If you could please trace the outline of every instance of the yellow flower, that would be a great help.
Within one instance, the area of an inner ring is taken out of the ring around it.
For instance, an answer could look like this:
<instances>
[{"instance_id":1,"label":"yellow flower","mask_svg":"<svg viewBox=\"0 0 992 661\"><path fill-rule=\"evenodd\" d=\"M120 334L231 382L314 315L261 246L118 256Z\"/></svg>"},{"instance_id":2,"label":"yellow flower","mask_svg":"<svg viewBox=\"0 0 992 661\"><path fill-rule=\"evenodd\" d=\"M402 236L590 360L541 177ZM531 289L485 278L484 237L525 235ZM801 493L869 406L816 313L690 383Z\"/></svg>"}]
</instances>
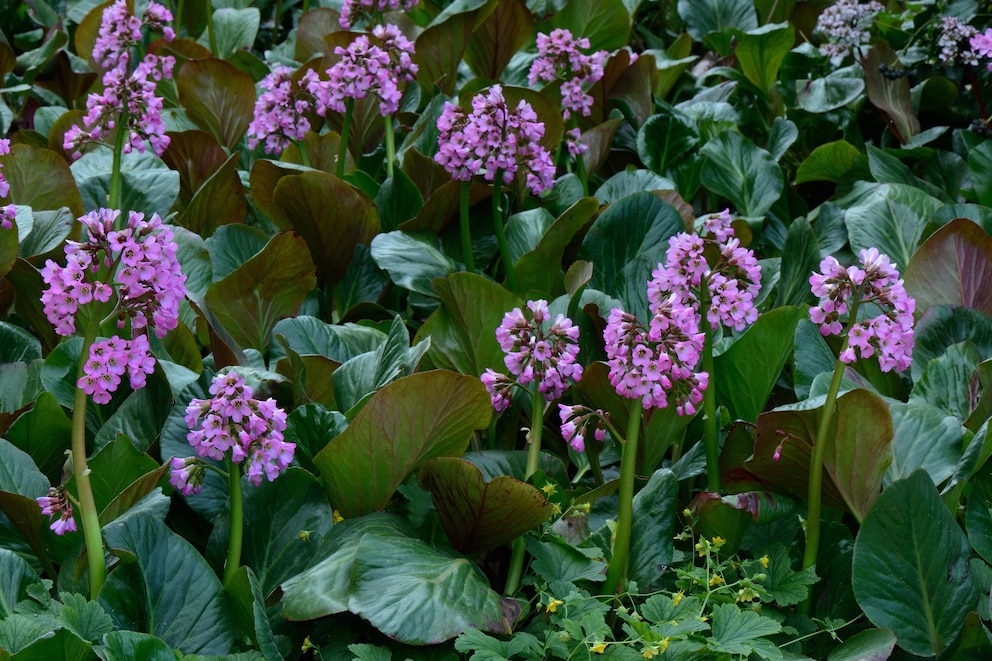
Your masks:
<instances>
[{"instance_id":1,"label":"yellow flower","mask_svg":"<svg viewBox=\"0 0 992 661\"><path fill-rule=\"evenodd\" d=\"M685 508L683 511L683 516L688 517L686 518L691 518L692 514L689 508Z\"/></svg>"},{"instance_id":2,"label":"yellow flower","mask_svg":"<svg viewBox=\"0 0 992 661\"><path fill-rule=\"evenodd\" d=\"M695 544L695 548L698 552L698 557L702 557L706 555L706 549L702 542Z\"/></svg>"},{"instance_id":3,"label":"yellow flower","mask_svg":"<svg viewBox=\"0 0 992 661\"><path fill-rule=\"evenodd\" d=\"M679 591L678 593L674 594L672 598L673 606L678 606L684 596L684 591Z\"/></svg>"},{"instance_id":4,"label":"yellow flower","mask_svg":"<svg viewBox=\"0 0 992 661\"><path fill-rule=\"evenodd\" d=\"M555 485L551 483L546 483L541 489L548 497L552 496L556 491Z\"/></svg>"},{"instance_id":5,"label":"yellow flower","mask_svg":"<svg viewBox=\"0 0 992 661\"><path fill-rule=\"evenodd\" d=\"M590 647L590 651L597 654L601 654L605 652L606 647L605 643L600 642L595 644Z\"/></svg>"},{"instance_id":6,"label":"yellow flower","mask_svg":"<svg viewBox=\"0 0 992 661\"><path fill-rule=\"evenodd\" d=\"M560 515L562 511L560 507L557 503L551 503L552 509L552 516L556 516Z\"/></svg>"},{"instance_id":7,"label":"yellow flower","mask_svg":"<svg viewBox=\"0 0 992 661\"><path fill-rule=\"evenodd\" d=\"M759 560L760 564L765 568L767 568L769 563L769 559L767 555L763 555Z\"/></svg>"},{"instance_id":8,"label":"yellow flower","mask_svg":"<svg viewBox=\"0 0 992 661\"><path fill-rule=\"evenodd\" d=\"M546 608L547 612L553 613L556 612L557 608L565 602L561 601L563 600L553 599L547 604Z\"/></svg>"},{"instance_id":9,"label":"yellow flower","mask_svg":"<svg viewBox=\"0 0 992 661\"><path fill-rule=\"evenodd\" d=\"M709 586L713 587L720 584L724 582L722 576L716 574L709 580Z\"/></svg>"},{"instance_id":10,"label":"yellow flower","mask_svg":"<svg viewBox=\"0 0 992 661\"><path fill-rule=\"evenodd\" d=\"M660 645L660 649L661 653L664 653L667 649L669 645L669 638L667 637L661 641Z\"/></svg>"},{"instance_id":11,"label":"yellow flower","mask_svg":"<svg viewBox=\"0 0 992 661\"><path fill-rule=\"evenodd\" d=\"M720 536L716 536L711 539L713 546L720 546L724 545L726 540L725 540Z\"/></svg>"},{"instance_id":12,"label":"yellow flower","mask_svg":"<svg viewBox=\"0 0 992 661\"><path fill-rule=\"evenodd\" d=\"M702 622L708 622L709 620L710 619L706 616L698 616L698 618L697 619Z\"/></svg>"},{"instance_id":13,"label":"yellow flower","mask_svg":"<svg viewBox=\"0 0 992 661\"><path fill-rule=\"evenodd\" d=\"M642 656L649 659L654 657L660 653L660 648L657 646L651 646L649 647L645 647L642 652Z\"/></svg>"},{"instance_id":14,"label":"yellow flower","mask_svg":"<svg viewBox=\"0 0 992 661\"><path fill-rule=\"evenodd\" d=\"M335 509L332 514L333 522L335 525L342 522L344 519L339 510Z\"/></svg>"},{"instance_id":15,"label":"yellow flower","mask_svg":"<svg viewBox=\"0 0 992 661\"><path fill-rule=\"evenodd\" d=\"M301 647L301 651L306 652L313 648L313 644L310 640L309 636L306 636Z\"/></svg>"}]
</instances>

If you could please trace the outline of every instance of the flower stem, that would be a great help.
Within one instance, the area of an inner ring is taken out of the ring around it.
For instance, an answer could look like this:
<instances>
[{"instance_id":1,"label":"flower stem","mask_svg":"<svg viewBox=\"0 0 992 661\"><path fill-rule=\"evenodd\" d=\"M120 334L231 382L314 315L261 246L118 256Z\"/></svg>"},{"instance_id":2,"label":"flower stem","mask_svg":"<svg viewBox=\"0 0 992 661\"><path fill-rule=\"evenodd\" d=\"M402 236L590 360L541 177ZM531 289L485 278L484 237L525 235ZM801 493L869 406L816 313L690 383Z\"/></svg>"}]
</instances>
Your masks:
<instances>
[{"instance_id":1,"label":"flower stem","mask_svg":"<svg viewBox=\"0 0 992 661\"><path fill-rule=\"evenodd\" d=\"M502 169L497 169L493 182L492 212L494 227L499 247L501 258L506 276L507 282L511 291L516 291L516 281L512 261L510 257L508 246L505 235L501 205L501 184L503 173Z\"/></svg>"},{"instance_id":2,"label":"flower stem","mask_svg":"<svg viewBox=\"0 0 992 661\"><path fill-rule=\"evenodd\" d=\"M533 403L529 439L529 445L525 476L525 480L529 479L536 471L539 464L541 444L543 430L544 400L535 386L532 396ZM522 573L525 556L525 544L523 536L517 538L514 542L504 594L511 595L517 591Z\"/></svg>"},{"instance_id":3,"label":"flower stem","mask_svg":"<svg viewBox=\"0 0 992 661\"><path fill-rule=\"evenodd\" d=\"M475 267L470 228L469 223L469 202L471 181L463 181L460 190L460 228L464 261L467 272L475 272Z\"/></svg>"},{"instance_id":4,"label":"flower stem","mask_svg":"<svg viewBox=\"0 0 992 661\"><path fill-rule=\"evenodd\" d=\"M127 134L128 112L125 107L121 112L117 126L117 133L114 145L108 202L109 208L114 209L120 209L122 201L122 175L121 164L124 145Z\"/></svg>"},{"instance_id":5,"label":"flower stem","mask_svg":"<svg viewBox=\"0 0 992 661\"><path fill-rule=\"evenodd\" d=\"M705 336L703 350L703 368L709 376L709 384L703 394L705 443L707 474L707 490L716 493L720 493L719 445L714 370L712 329L707 321L703 311L702 316L705 329Z\"/></svg>"},{"instance_id":6,"label":"flower stem","mask_svg":"<svg viewBox=\"0 0 992 661\"><path fill-rule=\"evenodd\" d=\"M641 403L639 399L632 402L626 440L621 457L618 516L612 555L609 563L606 580L603 586L604 593L611 596L615 594L626 577L629 554L633 512L633 496L637 451L642 413Z\"/></svg>"},{"instance_id":7,"label":"flower stem","mask_svg":"<svg viewBox=\"0 0 992 661\"><path fill-rule=\"evenodd\" d=\"M387 177L393 177L393 165L395 158L395 143L393 127L393 117L388 115L385 119L385 136L386 158L386 171Z\"/></svg>"},{"instance_id":8,"label":"flower stem","mask_svg":"<svg viewBox=\"0 0 992 661\"><path fill-rule=\"evenodd\" d=\"M91 485L86 452L86 412L89 396L77 385L74 396L71 436L71 454L81 520L81 525L86 549L90 580L90 598L96 600L106 577L106 569L101 528ZM81 349L77 371L77 382L84 374L84 366L88 359L90 347L95 340L99 327L100 315L94 313L88 321Z\"/></svg>"},{"instance_id":9,"label":"flower stem","mask_svg":"<svg viewBox=\"0 0 992 661\"><path fill-rule=\"evenodd\" d=\"M300 154L301 165L308 167L312 167L307 150L305 145L305 141L294 141Z\"/></svg>"},{"instance_id":10,"label":"flower stem","mask_svg":"<svg viewBox=\"0 0 992 661\"><path fill-rule=\"evenodd\" d=\"M243 504L240 466L227 459L228 479L230 498L230 531L228 552L224 570L223 585L228 588L241 564L241 553L243 537Z\"/></svg>"},{"instance_id":11,"label":"flower stem","mask_svg":"<svg viewBox=\"0 0 992 661\"><path fill-rule=\"evenodd\" d=\"M347 155L351 120L353 112L354 100L350 98L346 102L346 107L340 137L340 142L336 172L338 178L343 178L345 171L345 162Z\"/></svg>"},{"instance_id":12,"label":"flower stem","mask_svg":"<svg viewBox=\"0 0 992 661\"><path fill-rule=\"evenodd\" d=\"M584 198L589 196L588 178L585 168L584 158L583 154L580 153L575 156L575 167L576 173L582 185L583 193ZM573 116L571 123L572 128L578 128L578 123L577 118Z\"/></svg>"},{"instance_id":13,"label":"flower stem","mask_svg":"<svg viewBox=\"0 0 992 661\"><path fill-rule=\"evenodd\" d=\"M215 57L218 57L218 50L217 41L214 28L213 11L211 0L206 0L206 12L208 36L211 54ZM275 30L278 31L278 1L277 3L277 17L275 25Z\"/></svg>"},{"instance_id":14,"label":"flower stem","mask_svg":"<svg viewBox=\"0 0 992 661\"><path fill-rule=\"evenodd\" d=\"M176 4L176 10L174 13L174 20L176 36L181 36L181 32L183 27L184 13L184 8L185 0L178 0Z\"/></svg>"}]
</instances>

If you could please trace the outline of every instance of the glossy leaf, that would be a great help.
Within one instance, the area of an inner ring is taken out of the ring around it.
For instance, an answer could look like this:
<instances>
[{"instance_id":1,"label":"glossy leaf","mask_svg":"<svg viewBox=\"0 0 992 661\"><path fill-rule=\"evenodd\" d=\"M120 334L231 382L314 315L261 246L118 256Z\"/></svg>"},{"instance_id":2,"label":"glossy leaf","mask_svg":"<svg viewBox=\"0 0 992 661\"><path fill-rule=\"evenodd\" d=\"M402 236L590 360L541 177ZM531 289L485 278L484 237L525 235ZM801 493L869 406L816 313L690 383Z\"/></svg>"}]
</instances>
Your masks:
<instances>
[{"instance_id":1,"label":"glossy leaf","mask_svg":"<svg viewBox=\"0 0 992 661\"><path fill-rule=\"evenodd\" d=\"M282 320L276 324L273 331L274 335L283 337L292 348L302 355L314 354L323 356L337 362L342 363L364 353L375 351L388 337L383 331L368 326L351 323L339 324L328 324L314 317L303 315ZM275 356L279 353L273 348L271 355Z\"/></svg>"},{"instance_id":2,"label":"glossy leaf","mask_svg":"<svg viewBox=\"0 0 992 661\"><path fill-rule=\"evenodd\" d=\"M272 330L279 319L297 314L308 292L316 286L313 263L303 238L293 233L281 233L273 237L263 250L225 278L211 285L204 298L211 311L239 344L265 352L268 346Z\"/></svg>"},{"instance_id":3,"label":"glossy leaf","mask_svg":"<svg viewBox=\"0 0 992 661\"><path fill-rule=\"evenodd\" d=\"M239 568L234 578L225 589L231 609L233 619L241 630L248 633L266 661L281 661L284 657L279 653L277 644L266 610L266 602L258 580L251 568L246 566Z\"/></svg>"},{"instance_id":4,"label":"glossy leaf","mask_svg":"<svg viewBox=\"0 0 992 661\"><path fill-rule=\"evenodd\" d=\"M346 518L362 515L384 508L398 486L425 460L435 456L456 456L464 452L473 431L487 427L492 414L488 395L477 377L459 375L444 370L414 374L390 383L377 392L357 414L347 429L328 444L314 459L330 499Z\"/></svg>"},{"instance_id":5,"label":"glossy leaf","mask_svg":"<svg viewBox=\"0 0 992 661\"><path fill-rule=\"evenodd\" d=\"M428 236L421 234L411 234L400 230L377 235L371 242L371 254L377 265L389 273L391 281L397 285L427 296L434 296L434 291L430 283L434 278L446 276L459 270L458 264L445 255Z\"/></svg>"},{"instance_id":6,"label":"glossy leaf","mask_svg":"<svg viewBox=\"0 0 992 661\"><path fill-rule=\"evenodd\" d=\"M73 215L78 217L83 214L83 202L73 176L64 160L55 151L14 144L9 154L0 156L3 175L10 187L9 195L3 200L4 204L14 204L28 206L35 210L56 210L62 207L67 207Z\"/></svg>"},{"instance_id":7,"label":"glossy leaf","mask_svg":"<svg viewBox=\"0 0 992 661\"><path fill-rule=\"evenodd\" d=\"M987 315L992 315L992 296L987 285L992 275L992 238L975 223L964 219L956 219L936 231L914 254L904 273L907 292L917 300L917 312L923 312L934 305L961 305L979 310Z\"/></svg>"},{"instance_id":8,"label":"glossy leaf","mask_svg":"<svg viewBox=\"0 0 992 661\"><path fill-rule=\"evenodd\" d=\"M936 305L926 309L916 323L914 337L915 342L911 372L913 379L917 381L930 361L944 354L948 347L968 340L977 347L982 357L992 356L992 319L976 310L958 306Z\"/></svg>"},{"instance_id":9,"label":"glossy leaf","mask_svg":"<svg viewBox=\"0 0 992 661\"><path fill-rule=\"evenodd\" d=\"M548 32L556 28L569 29L576 38L584 37L589 39L591 51L604 50L613 51L626 45L631 31L631 17L622 0L571 0L547 22L541 26L542 30Z\"/></svg>"},{"instance_id":10,"label":"glossy leaf","mask_svg":"<svg viewBox=\"0 0 992 661\"><path fill-rule=\"evenodd\" d=\"M699 152L707 158L702 165L702 184L715 194L728 198L740 214L750 217L763 216L779 198L784 190L784 179L781 169L768 152L756 146L749 140L735 131L726 131L705 145Z\"/></svg>"},{"instance_id":11,"label":"glossy leaf","mask_svg":"<svg viewBox=\"0 0 992 661\"><path fill-rule=\"evenodd\" d=\"M140 658L147 661L173 661L175 654L169 644L155 636L134 631L113 631L106 635L104 641L104 652L106 661L124 661Z\"/></svg>"},{"instance_id":12,"label":"glossy leaf","mask_svg":"<svg viewBox=\"0 0 992 661\"><path fill-rule=\"evenodd\" d=\"M911 97L909 80L905 76L891 79L882 75L880 65L884 64L894 69L898 69L898 56L887 42L880 40L874 43L866 58L864 66L865 76L865 88L869 101L888 116L892 123L892 127L898 140L903 143L921 131L920 123L916 116Z\"/></svg>"},{"instance_id":13,"label":"glossy leaf","mask_svg":"<svg viewBox=\"0 0 992 661\"><path fill-rule=\"evenodd\" d=\"M254 82L250 76L224 61L212 59L186 60L178 70L175 78L180 101L191 119L226 148L233 149L246 131L253 116L255 97ZM222 12L235 10L217 10L215 17ZM255 12L257 21L257 10L240 10Z\"/></svg>"},{"instance_id":14,"label":"glossy leaf","mask_svg":"<svg viewBox=\"0 0 992 661\"><path fill-rule=\"evenodd\" d=\"M626 170L612 176L597 189L594 196L604 205L615 202L625 197L648 191L667 191L676 189L676 185L672 180L647 170Z\"/></svg>"},{"instance_id":15,"label":"glossy leaf","mask_svg":"<svg viewBox=\"0 0 992 661\"><path fill-rule=\"evenodd\" d=\"M144 153L133 152L122 156L121 167L122 179L121 190L122 208L143 212L147 217L154 213L165 217L177 198L180 187L178 174L171 170L149 150ZM110 184L110 173L112 169L112 151L104 146L87 153L72 164L71 171L77 182L86 210L92 210L107 206Z\"/></svg>"},{"instance_id":16,"label":"glossy leaf","mask_svg":"<svg viewBox=\"0 0 992 661\"><path fill-rule=\"evenodd\" d=\"M415 54L412 60L419 65L417 80L421 87L428 90L438 88L443 94L452 95L456 87L458 66L475 30L495 8L496 4L495 0L486 2L474 2L469 5L454 3L434 19L434 22L418 35L415 41Z\"/></svg>"},{"instance_id":17,"label":"glossy leaf","mask_svg":"<svg viewBox=\"0 0 992 661\"><path fill-rule=\"evenodd\" d=\"M889 658L897 642L894 634L889 629L868 629L853 636L831 651L828 657L828 661L884 661Z\"/></svg>"},{"instance_id":18,"label":"glossy leaf","mask_svg":"<svg viewBox=\"0 0 992 661\"><path fill-rule=\"evenodd\" d=\"M852 104L864 93L865 83L858 66L856 74L851 68L842 69L831 73L825 77L811 80L796 80L798 106L805 111L812 113L826 113Z\"/></svg>"},{"instance_id":19,"label":"glossy leaf","mask_svg":"<svg viewBox=\"0 0 992 661\"><path fill-rule=\"evenodd\" d=\"M977 403L977 394L972 391L972 385L982 358L977 347L969 341L950 346L945 353L928 363L910 396L910 402L925 402L955 417L962 422L966 421Z\"/></svg>"},{"instance_id":20,"label":"glossy leaf","mask_svg":"<svg viewBox=\"0 0 992 661\"><path fill-rule=\"evenodd\" d=\"M16 447L29 454L37 466L54 483L59 483L61 476L62 468L66 461L65 451L69 449L71 437L71 422L54 396L48 392L43 392L35 401L30 411L20 416L2 436Z\"/></svg>"},{"instance_id":21,"label":"glossy leaf","mask_svg":"<svg viewBox=\"0 0 992 661\"><path fill-rule=\"evenodd\" d=\"M838 182L851 168L860 156L860 151L855 147L845 140L839 140L823 144L814 149L799 166L796 172L795 184L800 184L812 181L825 181Z\"/></svg>"},{"instance_id":22,"label":"glossy leaf","mask_svg":"<svg viewBox=\"0 0 992 661\"><path fill-rule=\"evenodd\" d=\"M421 486L431 492L433 501L452 547L463 553L473 553L498 547L512 540L549 519L552 513L552 506L544 495L535 487L508 476L498 476L485 483L480 469L464 459L452 457L436 457L425 462L420 470L419 477Z\"/></svg>"},{"instance_id":23,"label":"glossy leaf","mask_svg":"<svg viewBox=\"0 0 992 661\"><path fill-rule=\"evenodd\" d=\"M687 156L699 141L699 137L692 120L683 113L664 103L659 113L651 116L641 126L637 134L637 152L642 162L652 170L663 175L671 165Z\"/></svg>"},{"instance_id":24,"label":"glossy leaf","mask_svg":"<svg viewBox=\"0 0 992 661\"><path fill-rule=\"evenodd\" d=\"M340 281L352 259L357 244L367 245L379 232L379 217L372 199L329 173L311 171L280 179L274 190L273 201L282 208L283 213L290 222L293 229L305 239L317 268L318 278L331 286Z\"/></svg>"},{"instance_id":25,"label":"glossy leaf","mask_svg":"<svg viewBox=\"0 0 992 661\"><path fill-rule=\"evenodd\" d=\"M967 612L972 609L978 596L978 589L969 568L971 549L967 539L938 496L926 472L920 470L886 488L864 520L855 543L853 567L853 583L856 598L863 611L876 626L891 629L901 648L919 656L935 656L950 644L961 632Z\"/></svg>"},{"instance_id":26,"label":"glossy leaf","mask_svg":"<svg viewBox=\"0 0 992 661\"><path fill-rule=\"evenodd\" d=\"M672 562L673 553L676 504L678 500L678 477L669 469L659 469L653 473L645 486L633 497L632 526L628 565L628 577L644 587L655 584L666 571Z\"/></svg>"},{"instance_id":27,"label":"glossy leaf","mask_svg":"<svg viewBox=\"0 0 992 661\"><path fill-rule=\"evenodd\" d=\"M782 61L792 48L796 32L790 23L770 23L745 33L734 51L746 77L767 95L772 89L777 79Z\"/></svg>"},{"instance_id":28,"label":"glossy leaf","mask_svg":"<svg viewBox=\"0 0 992 661\"><path fill-rule=\"evenodd\" d=\"M533 38L534 20L523 0L498 0L492 11L473 32L464 55L465 62L476 75L487 80L498 81L504 69L516 52Z\"/></svg>"},{"instance_id":29,"label":"glossy leaf","mask_svg":"<svg viewBox=\"0 0 992 661\"><path fill-rule=\"evenodd\" d=\"M213 10L213 21L217 44L217 51L214 55L220 58L228 58L241 49L251 49L259 30L260 22L260 10L254 7L242 8L229 8L225 7Z\"/></svg>"},{"instance_id":30,"label":"glossy leaf","mask_svg":"<svg viewBox=\"0 0 992 661\"><path fill-rule=\"evenodd\" d=\"M510 623L502 609L502 600L489 587L469 560L449 556L417 539L394 518L384 514L374 514L338 524L324 548L325 557L313 567L283 583L283 616L293 620L307 620L345 611L356 613L389 637L410 644L434 644L452 638L468 628L497 633L510 633Z\"/></svg>"},{"instance_id":31,"label":"glossy leaf","mask_svg":"<svg viewBox=\"0 0 992 661\"><path fill-rule=\"evenodd\" d=\"M702 42L709 33L721 31L729 27L744 31L753 30L758 27L757 18L753 4L750 0L678 0L678 14L686 23L686 29L696 42Z\"/></svg>"},{"instance_id":32,"label":"glossy leaf","mask_svg":"<svg viewBox=\"0 0 992 661\"><path fill-rule=\"evenodd\" d=\"M531 250L521 255L515 263L515 273L520 291L537 291L547 295L552 295L560 291L559 285L563 285L561 266L565 251L578 232L588 223L599 209L599 205L593 197L581 199L567 209L547 227Z\"/></svg>"},{"instance_id":33,"label":"glossy leaf","mask_svg":"<svg viewBox=\"0 0 992 661\"><path fill-rule=\"evenodd\" d=\"M912 401L908 403L894 403L891 407L895 435L892 443L893 461L886 475L886 483L905 478L920 468L925 469L935 484L940 485L952 475L963 454L963 430L960 421L940 409L920 401Z\"/></svg>"},{"instance_id":34,"label":"glossy leaf","mask_svg":"<svg viewBox=\"0 0 992 661\"><path fill-rule=\"evenodd\" d=\"M12 615L17 604L28 597L27 590L29 586L41 583L41 579L28 563L9 549L0 549L0 575L3 579L0 583L0 621Z\"/></svg>"},{"instance_id":35,"label":"glossy leaf","mask_svg":"<svg viewBox=\"0 0 992 661\"><path fill-rule=\"evenodd\" d=\"M134 556L109 574L100 594L99 601L110 614L117 628L154 634L171 646L187 653L224 654L230 651L234 632L224 600L221 584L200 554L185 540L171 532L164 524L147 515L137 515L109 525L104 530L104 538L110 548L124 551Z\"/></svg>"},{"instance_id":36,"label":"glossy leaf","mask_svg":"<svg viewBox=\"0 0 992 661\"><path fill-rule=\"evenodd\" d=\"M992 557L992 485L987 477L979 477L974 482L968 498L965 514L965 524L970 544L979 555L987 561Z\"/></svg>"}]
</instances>

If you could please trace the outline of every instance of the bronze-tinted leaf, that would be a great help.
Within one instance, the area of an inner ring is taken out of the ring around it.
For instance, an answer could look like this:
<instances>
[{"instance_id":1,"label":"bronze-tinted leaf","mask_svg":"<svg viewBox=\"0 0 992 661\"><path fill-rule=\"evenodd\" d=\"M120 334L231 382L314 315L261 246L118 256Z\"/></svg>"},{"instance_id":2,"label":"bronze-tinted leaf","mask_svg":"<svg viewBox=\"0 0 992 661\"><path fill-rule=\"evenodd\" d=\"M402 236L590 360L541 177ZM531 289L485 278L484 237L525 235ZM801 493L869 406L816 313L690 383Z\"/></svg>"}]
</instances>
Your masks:
<instances>
[{"instance_id":1,"label":"bronze-tinted leaf","mask_svg":"<svg viewBox=\"0 0 992 661\"><path fill-rule=\"evenodd\" d=\"M180 188L176 206L180 210L185 208L199 188L227 161L228 157L224 150L211 134L198 130L179 132L169 132L170 143L161 157L168 167L178 172L180 181Z\"/></svg>"},{"instance_id":2,"label":"bronze-tinted leaf","mask_svg":"<svg viewBox=\"0 0 992 661\"><path fill-rule=\"evenodd\" d=\"M916 311L918 316L934 305L962 305L979 310L992 317L992 291L989 286L992 276L992 238L974 222L960 217L952 221L937 231L916 251L904 272L906 291L916 299Z\"/></svg>"},{"instance_id":3,"label":"bronze-tinted leaf","mask_svg":"<svg viewBox=\"0 0 992 661\"><path fill-rule=\"evenodd\" d=\"M175 78L180 101L192 121L216 138L219 143L229 149L233 149L246 131L252 118L256 99L254 82L250 75L221 60L210 58L187 61L179 68Z\"/></svg>"},{"instance_id":4,"label":"bronze-tinted leaf","mask_svg":"<svg viewBox=\"0 0 992 661\"><path fill-rule=\"evenodd\" d=\"M868 54L864 66L866 91L869 101L885 114L891 122L889 127L902 144L921 131L921 126L914 109L910 91L909 79L905 76L893 79L886 78L879 67L883 64L887 67L898 68L898 56L884 39L875 42Z\"/></svg>"},{"instance_id":5,"label":"bronze-tinted leaf","mask_svg":"<svg viewBox=\"0 0 992 661\"><path fill-rule=\"evenodd\" d=\"M317 54L327 54L327 47L323 39L326 35L342 30L338 20L339 14L336 10L325 7L312 8L301 16L298 23L295 50L295 59L300 62L305 62Z\"/></svg>"},{"instance_id":6,"label":"bronze-tinted leaf","mask_svg":"<svg viewBox=\"0 0 992 661\"><path fill-rule=\"evenodd\" d=\"M77 217L83 214L84 210L81 196L69 167L59 154L51 150L31 147L26 145L14 145L10 153L0 157L0 164L3 164L3 175L11 187L8 196L2 202L30 206L35 210L54 210L65 206Z\"/></svg>"},{"instance_id":7,"label":"bronze-tinted leaf","mask_svg":"<svg viewBox=\"0 0 992 661\"><path fill-rule=\"evenodd\" d=\"M534 38L534 19L523 0L498 0L493 10L472 33L464 57L465 61L475 74L487 80L498 81L505 67L516 52Z\"/></svg>"}]
</instances>

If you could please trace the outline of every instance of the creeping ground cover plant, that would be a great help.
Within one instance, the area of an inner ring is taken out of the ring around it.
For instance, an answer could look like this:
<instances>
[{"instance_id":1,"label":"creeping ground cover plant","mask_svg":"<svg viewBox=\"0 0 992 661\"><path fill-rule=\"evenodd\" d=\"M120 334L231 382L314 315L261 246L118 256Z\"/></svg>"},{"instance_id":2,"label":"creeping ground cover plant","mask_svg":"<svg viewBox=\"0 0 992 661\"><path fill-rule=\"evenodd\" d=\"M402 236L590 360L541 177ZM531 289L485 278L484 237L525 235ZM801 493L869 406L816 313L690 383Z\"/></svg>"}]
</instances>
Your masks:
<instances>
[{"instance_id":1,"label":"creeping ground cover plant","mask_svg":"<svg viewBox=\"0 0 992 661\"><path fill-rule=\"evenodd\" d=\"M992 659L992 289L992 8L979 1L711 0L127 1L39 0L0 7L0 660L415 660Z\"/></svg>"}]
</instances>

